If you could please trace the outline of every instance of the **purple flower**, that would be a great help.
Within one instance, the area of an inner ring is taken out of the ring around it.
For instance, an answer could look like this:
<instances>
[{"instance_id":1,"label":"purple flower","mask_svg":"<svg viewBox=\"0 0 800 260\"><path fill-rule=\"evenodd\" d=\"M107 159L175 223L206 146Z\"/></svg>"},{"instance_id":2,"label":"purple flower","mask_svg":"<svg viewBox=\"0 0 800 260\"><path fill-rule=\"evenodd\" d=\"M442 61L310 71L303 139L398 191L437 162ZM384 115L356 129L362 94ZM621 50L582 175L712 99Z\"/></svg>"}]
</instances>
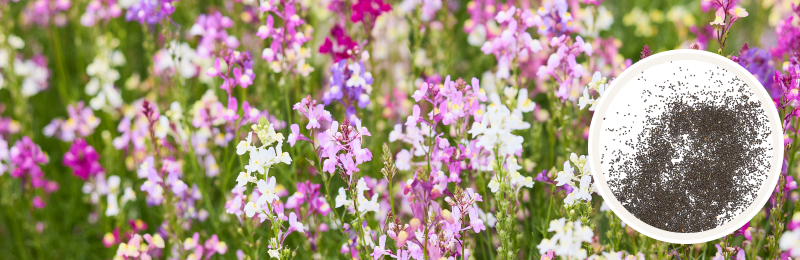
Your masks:
<instances>
[{"instance_id":1,"label":"purple flower","mask_svg":"<svg viewBox=\"0 0 800 260\"><path fill-rule=\"evenodd\" d=\"M86 181L90 176L94 176L105 171L99 162L99 155L93 147L87 144L87 142L83 139L76 139L71 146L69 151L63 155L63 164L71 168L74 175Z\"/></svg>"},{"instance_id":2,"label":"purple flower","mask_svg":"<svg viewBox=\"0 0 800 260\"><path fill-rule=\"evenodd\" d=\"M44 173L41 170L39 164L44 164L48 162L48 157L42 152L41 148L37 145L27 136L24 136L16 142L9 152L11 164L13 168L11 176L15 178L20 178L20 177L36 179L43 178Z\"/></svg>"},{"instance_id":3,"label":"purple flower","mask_svg":"<svg viewBox=\"0 0 800 260\"><path fill-rule=\"evenodd\" d=\"M800 26L795 26L794 19L798 19L794 14L779 22L775 29L775 34L777 37L777 45L771 50L772 56L779 57L783 57L786 53L790 56L795 52L800 51ZM792 9L797 16L800 16L800 6L798 5L792 4Z\"/></svg>"},{"instance_id":4,"label":"purple flower","mask_svg":"<svg viewBox=\"0 0 800 260\"><path fill-rule=\"evenodd\" d=\"M92 134L94 130L100 123L100 119L95 116L93 110L89 107L85 106L83 102L81 101L74 105L69 105L67 108L69 116L66 120L59 118L54 119L43 130L45 136L54 136L57 138L67 142L71 141L76 137L86 137Z\"/></svg>"},{"instance_id":5,"label":"purple flower","mask_svg":"<svg viewBox=\"0 0 800 260\"><path fill-rule=\"evenodd\" d=\"M141 0L129 7L125 17L127 21L135 20L142 24L154 25L168 18L175 10L175 8L172 4L173 0Z\"/></svg>"},{"instance_id":6,"label":"purple flower","mask_svg":"<svg viewBox=\"0 0 800 260\"><path fill-rule=\"evenodd\" d=\"M355 103L360 108L365 108L370 102L370 97L373 80L371 73L366 71L363 60L366 60L367 55L364 54L361 61L348 64L345 59L339 61L333 64L331 69L330 86L328 90L323 94L322 101L327 105L333 101L337 101L344 105L346 110L346 113L349 117L355 113Z\"/></svg>"},{"instance_id":7,"label":"purple flower","mask_svg":"<svg viewBox=\"0 0 800 260\"><path fill-rule=\"evenodd\" d=\"M552 1L544 1L537 11L538 16L532 22L538 26L538 32L543 35L554 36L569 34L573 31L572 22L574 19L569 12L569 6L565 0L556 0Z\"/></svg>"},{"instance_id":8,"label":"purple flower","mask_svg":"<svg viewBox=\"0 0 800 260\"><path fill-rule=\"evenodd\" d=\"M208 58L213 56L213 54L218 52L223 45L229 48L236 49L239 45L239 41L235 36L229 35L226 30L227 29L232 27L234 23L232 19L226 16L224 16L219 12L215 12L211 14L201 14L196 18L195 23L191 28L189 33L193 36L201 36L197 48L197 54L202 58ZM219 63L215 63L215 67L219 73ZM217 75L208 75L212 77Z\"/></svg>"}]
</instances>

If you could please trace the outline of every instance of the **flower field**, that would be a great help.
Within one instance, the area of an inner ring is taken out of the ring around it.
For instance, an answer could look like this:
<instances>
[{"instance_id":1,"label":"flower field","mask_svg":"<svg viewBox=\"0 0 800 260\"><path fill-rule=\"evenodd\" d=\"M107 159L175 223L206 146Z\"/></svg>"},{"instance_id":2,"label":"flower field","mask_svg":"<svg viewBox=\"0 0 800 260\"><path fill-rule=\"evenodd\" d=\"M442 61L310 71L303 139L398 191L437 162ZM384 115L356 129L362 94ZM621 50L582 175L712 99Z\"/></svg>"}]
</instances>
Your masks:
<instances>
[{"instance_id":1,"label":"flower field","mask_svg":"<svg viewBox=\"0 0 800 260\"><path fill-rule=\"evenodd\" d=\"M797 189L800 111L800 0L605 1L601 0L167 0L0 0L0 259L435 259L800 259L800 194ZM587 155L589 126L594 110L610 82L630 65L655 53L674 49L698 49L726 56L752 73L767 88L783 120L785 153L779 183L763 210L748 224L719 240L693 245L669 244L641 235L616 217L596 191Z\"/></svg>"}]
</instances>

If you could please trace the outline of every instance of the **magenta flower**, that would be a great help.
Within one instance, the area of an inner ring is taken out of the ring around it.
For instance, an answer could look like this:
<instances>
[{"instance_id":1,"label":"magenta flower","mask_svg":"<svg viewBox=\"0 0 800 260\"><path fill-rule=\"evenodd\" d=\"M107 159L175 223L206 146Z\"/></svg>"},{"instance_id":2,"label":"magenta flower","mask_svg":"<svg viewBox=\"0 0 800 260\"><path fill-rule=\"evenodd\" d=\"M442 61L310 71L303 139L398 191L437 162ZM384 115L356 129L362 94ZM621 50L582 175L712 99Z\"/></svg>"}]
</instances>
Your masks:
<instances>
[{"instance_id":1,"label":"magenta flower","mask_svg":"<svg viewBox=\"0 0 800 260\"><path fill-rule=\"evenodd\" d=\"M343 26L337 24L331 28L330 33L333 38L331 41L331 37L326 37L325 42L319 47L319 52L323 54L330 54L336 62L341 60L350 58L353 54L353 50L358 46L358 43L349 36L346 33Z\"/></svg>"},{"instance_id":2,"label":"magenta flower","mask_svg":"<svg viewBox=\"0 0 800 260\"><path fill-rule=\"evenodd\" d=\"M352 12L350 18L351 21L355 23L360 22L364 22L365 18L373 22L377 19L377 17L386 12L391 11L392 7L387 3L382 0L357 0L352 6Z\"/></svg>"},{"instance_id":3,"label":"magenta flower","mask_svg":"<svg viewBox=\"0 0 800 260\"><path fill-rule=\"evenodd\" d=\"M748 241L752 241L752 237L750 228L749 227L749 222L748 222L739 229L736 231L734 233L735 236L743 235Z\"/></svg>"},{"instance_id":4,"label":"magenta flower","mask_svg":"<svg viewBox=\"0 0 800 260\"><path fill-rule=\"evenodd\" d=\"M76 139L71 146L69 151L63 155L63 164L71 168L74 175L86 181L89 178L105 171L99 162L99 155L93 147L87 144L87 142L83 139Z\"/></svg>"}]
</instances>

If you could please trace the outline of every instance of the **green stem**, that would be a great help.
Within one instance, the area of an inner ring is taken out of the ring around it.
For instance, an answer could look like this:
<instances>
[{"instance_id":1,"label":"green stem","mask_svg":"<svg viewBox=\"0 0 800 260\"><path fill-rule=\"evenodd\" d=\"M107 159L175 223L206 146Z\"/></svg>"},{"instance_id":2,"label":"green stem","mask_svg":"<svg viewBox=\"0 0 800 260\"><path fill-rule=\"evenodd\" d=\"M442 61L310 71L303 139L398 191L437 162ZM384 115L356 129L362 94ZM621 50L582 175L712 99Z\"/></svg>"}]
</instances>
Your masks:
<instances>
[{"instance_id":1,"label":"green stem","mask_svg":"<svg viewBox=\"0 0 800 260\"><path fill-rule=\"evenodd\" d=\"M63 105L69 104L70 100L69 94L65 86L71 83L66 77L67 73L64 67L63 56L62 54L60 37L56 27L53 24L48 31L48 35L51 39L51 44L55 53L56 62L56 68L58 72L59 76L59 81L56 85Z\"/></svg>"}]
</instances>

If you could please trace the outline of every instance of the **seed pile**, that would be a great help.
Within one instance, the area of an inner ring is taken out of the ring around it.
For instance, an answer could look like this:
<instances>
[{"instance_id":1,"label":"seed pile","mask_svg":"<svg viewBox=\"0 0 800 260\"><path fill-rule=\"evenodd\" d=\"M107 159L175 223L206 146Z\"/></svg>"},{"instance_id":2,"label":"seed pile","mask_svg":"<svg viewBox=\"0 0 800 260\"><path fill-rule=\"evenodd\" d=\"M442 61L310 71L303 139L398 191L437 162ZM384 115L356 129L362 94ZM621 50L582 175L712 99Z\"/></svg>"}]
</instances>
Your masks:
<instances>
[{"instance_id":1,"label":"seed pile","mask_svg":"<svg viewBox=\"0 0 800 260\"><path fill-rule=\"evenodd\" d=\"M646 116L638 119L644 122L641 132L633 131L632 127L613 128L604 129L623 136L632 135L630 140L621 142L634 152L626 153L620 150L612 151L611 156L608 184L614 195L627 210L640 220L652 226L668 231L682 233L692 233L710 230L731 220L748 207L752 203L768 173L771 162L768 119L758 100L753 97L752 90L741 80L722 68L710 69L703 74L678 67L680 75L654 86L669 94L659 95L647 90L642 90L642 97L647 105ZM708 85L692 85L695 77L709 78ZM639 77L639 84L647 84L644 74Z\"/></svg>"}]
</instances>

